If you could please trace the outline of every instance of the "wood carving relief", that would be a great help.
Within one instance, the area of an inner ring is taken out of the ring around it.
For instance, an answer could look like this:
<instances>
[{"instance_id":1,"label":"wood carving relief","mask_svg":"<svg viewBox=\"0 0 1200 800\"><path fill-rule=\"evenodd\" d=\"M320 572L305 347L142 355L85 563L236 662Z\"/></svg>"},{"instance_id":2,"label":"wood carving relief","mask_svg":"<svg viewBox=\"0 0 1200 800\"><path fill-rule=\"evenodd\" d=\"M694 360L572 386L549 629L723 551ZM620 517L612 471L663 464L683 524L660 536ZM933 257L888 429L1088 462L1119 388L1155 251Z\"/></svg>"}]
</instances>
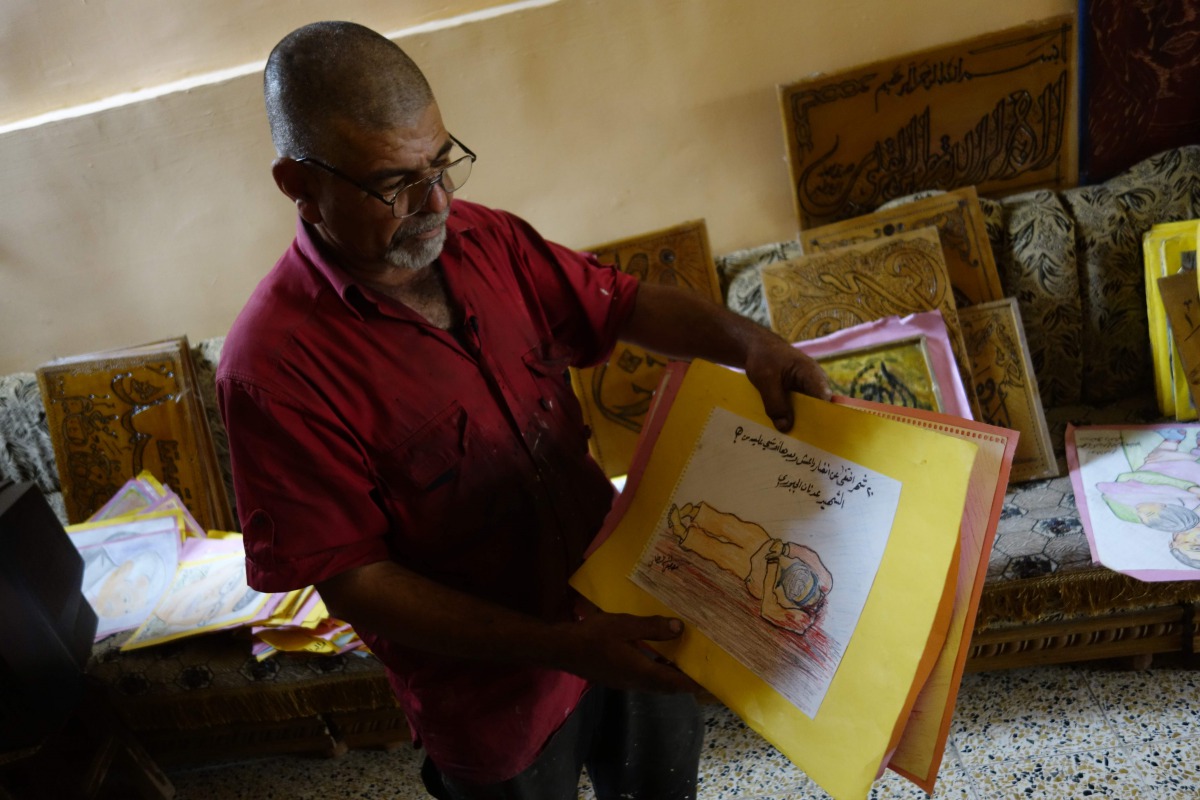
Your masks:
<instances>
[{"instance_id":1,"label":"wood carving relief","mask_svg":"<svg viewBox=\"0 0 1200 800\"><path fill-rule=\"evenodd\" d=\"M1062 189L1075 185L1078 174L1074 29L1073 18L1066 16L864 66L845 73L798 82L779 88L797 216L803 229L871 212L886 201L922 190L975 186L986 195L1043 187Z\"/></svg>"},{"instance_id":2,"label":"wood carving relief","mask_svg":"<svg viewBox=\"0 0 1200 800\"><path fill-rule=\"evenodd\" d=\"M822 251L864 241L881 238L925 227L935 227L938 231L956 302L959 307L1000 299L1004 296L986 229L983 213L974 187L967 187L854 218L801 232L801 241L806 252Z\"/></svg>"},{"instance_id":3,"label":"wood carving relief","mask_svg":"<svg viewBox=\"0 0 1200 800\"><path fill-rule=\"evenodd\" d=\"M811 254L763 268L762 277L772 328L790 342L809 340L868 321L939 309L945 322L952 349L966 387L971 372L939 236L935 228L925 228ZM974 408L974 399L968 387L967 394Z\"/></svg>"},{"instance_id":4,"label":"wood carving relief","mask_svg":"<svg viewBox=\"0 0 1200 800\"><path fill-rule=\"evenodd\" d=\"M597 367L572 371L573 382L583 410L585 421L593 431L590 443L592 455L611 478L626 473L645 417L667 361L666 357L622 341L617 344L609 361ZM589 248L602 263L612 264L643 282L683 288L721 303L721 290L711 254L704 220L697 220L670 228Z\"/></svg>"}]
</instances>

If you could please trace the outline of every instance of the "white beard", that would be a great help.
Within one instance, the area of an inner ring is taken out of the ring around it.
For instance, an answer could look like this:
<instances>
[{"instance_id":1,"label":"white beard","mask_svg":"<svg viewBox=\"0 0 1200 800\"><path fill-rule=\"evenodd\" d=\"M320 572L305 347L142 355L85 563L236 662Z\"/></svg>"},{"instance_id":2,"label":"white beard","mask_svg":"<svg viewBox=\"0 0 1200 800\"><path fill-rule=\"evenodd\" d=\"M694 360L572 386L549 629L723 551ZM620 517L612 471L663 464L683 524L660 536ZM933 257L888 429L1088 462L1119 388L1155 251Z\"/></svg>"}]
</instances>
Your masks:
<instances>
[{"instance_id":1,"label":"white beard","mask_svg":"<svg viewBox=\"0 0 1200 800\"><path fill-rule=\"evenodd\" d=\"M444 246L446 236L445 223L449 212L448 208L439 213L417 216L397 229L385 254L386 260L393 265L408 270L421 270L432 264L439 256ZM429 239L413 239L414 235L426 232L437 228L441 228L436 236Z\"/></svg>"}]
</instances>

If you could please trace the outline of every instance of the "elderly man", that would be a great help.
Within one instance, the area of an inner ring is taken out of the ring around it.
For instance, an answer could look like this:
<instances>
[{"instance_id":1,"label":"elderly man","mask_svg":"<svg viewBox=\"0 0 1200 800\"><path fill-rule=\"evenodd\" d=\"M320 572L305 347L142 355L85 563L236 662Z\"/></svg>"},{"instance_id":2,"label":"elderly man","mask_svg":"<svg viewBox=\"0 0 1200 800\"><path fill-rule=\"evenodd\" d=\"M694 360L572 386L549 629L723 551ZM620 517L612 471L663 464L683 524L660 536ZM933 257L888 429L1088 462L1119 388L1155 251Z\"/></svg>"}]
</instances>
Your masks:
<instances>
[{"instance_id":1,"label":"elderly man","mask_svg":"<svg viewBox=\"0 0 1200 800\"><path fill-rule=\"evenodd\" d=\"M693 798L702 728L688 678L646 655L641 640L667 640L681 633L680 621L583 612L567 583L610 506L612 488L587 453L587 432L564 370L603 361L619 337L679 357L700 357L744 368L780 429L791 428L790 390L828 396L826 379L813 362L761 327L687 293L651 286L542 238L524 220L452 197L471 172L475 154L449 132L422 72L394 43L359 25L327 21L298 29L275 46L265 70L265 102L277 152L272 176L299 213L295 241L253 294L226 339L218 379L219 399L229 436L250 584L268 592L314 584L333 613L351 623L384 664L415 736L426 750L425 782L434 796L454 798L572 798L585 765L600 797Z\"/></svg>"}]
</instances>

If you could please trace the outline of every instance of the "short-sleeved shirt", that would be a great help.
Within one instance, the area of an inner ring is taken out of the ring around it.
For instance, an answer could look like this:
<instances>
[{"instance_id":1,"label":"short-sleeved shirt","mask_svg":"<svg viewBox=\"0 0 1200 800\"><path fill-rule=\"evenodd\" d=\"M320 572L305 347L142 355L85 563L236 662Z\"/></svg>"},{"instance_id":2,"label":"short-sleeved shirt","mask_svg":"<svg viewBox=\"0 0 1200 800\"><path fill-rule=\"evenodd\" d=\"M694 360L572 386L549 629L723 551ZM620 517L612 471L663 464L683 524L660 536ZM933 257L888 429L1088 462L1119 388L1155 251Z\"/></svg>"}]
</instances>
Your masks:
<instances>
[{"instance_id":1,"label":"short-sleeved shirt","mask_svg":"<svg viewBox=\"0 0 1200 800\"><path fill-rule=\"evenodd\" d=\"M552 622L570 618L572 601L567 581L610 506L613 488L587 452L587 432L566 370L606 359L634 303L636 280L587 256L546 241L522 220L460 199L452 205L441 263L451 303L462 311L462 330L441 331L401 304L365 288L330 260L317 235L301 220L292 246L254 292L226 338L217 375L218 398L229 436L236 499L245 540L249 583L262 591L282 591L315 584L356 567L389 559L448 586ZM402 647L363 631L363 640L383 662L414 732L442 771L463 780L485 783L507 779L525 767L574 707L587 684L576 676L549 669L447 658Z\"/></svg>"}]
</instances>

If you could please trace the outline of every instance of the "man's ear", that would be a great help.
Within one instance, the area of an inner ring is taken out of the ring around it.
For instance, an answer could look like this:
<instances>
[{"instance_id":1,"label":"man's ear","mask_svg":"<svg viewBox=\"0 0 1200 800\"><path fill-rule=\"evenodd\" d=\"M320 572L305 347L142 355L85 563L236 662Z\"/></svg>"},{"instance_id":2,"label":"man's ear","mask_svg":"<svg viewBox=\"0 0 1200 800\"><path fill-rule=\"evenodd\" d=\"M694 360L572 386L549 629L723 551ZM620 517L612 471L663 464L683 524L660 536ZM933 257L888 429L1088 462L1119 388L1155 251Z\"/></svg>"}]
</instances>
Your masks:
<instances>
[{"instance_id":1,"label":"man's ear","mask_svg":"<svg viewBox=\"0 0 1200 800\"><path fill-rule=\"evenodd\" d=\"M280 157L272 161L272 175L279 189L295 203L302 218L311 224L319 224L322 220L322 215L318 201L320 186L316 176L302 164L290 158Z\"/></svg>"}]
</instances>

